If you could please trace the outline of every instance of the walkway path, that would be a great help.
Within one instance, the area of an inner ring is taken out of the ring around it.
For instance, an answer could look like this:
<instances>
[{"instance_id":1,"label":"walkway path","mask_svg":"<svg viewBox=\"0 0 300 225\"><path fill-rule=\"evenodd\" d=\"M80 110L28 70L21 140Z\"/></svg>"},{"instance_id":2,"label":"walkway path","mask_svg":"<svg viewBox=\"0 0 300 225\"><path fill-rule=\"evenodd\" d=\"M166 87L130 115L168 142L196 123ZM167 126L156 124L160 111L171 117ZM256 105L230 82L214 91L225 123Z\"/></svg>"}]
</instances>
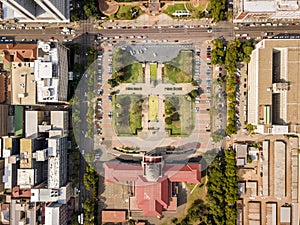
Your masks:
<instances>
[{"instance_id":1,"label":"walkway path","mask_svg":"<svg viewBox=\"0 0 300 225\"><path fill-rule=\"evenodd\" d=\"M162 63L158 63L157 66L157 79L156 77L157 81L162 81L163 83L162 74L163 64Z\"/></svg>"},{"instance_id":2,"label":"walkway path","mask_svg":"<svg viewBox=\"0 0 300 225\"><path fill-rule=\"evenodd\" d=\"M127 83L123 83L118 86L119 93L127 95L134 94L145 95L143 96L156 95L158 94L163 95L174 95L172 94L179 95L183 95L187 94L191 91L192 91L194 87L189 83L179 84L175 84L161 83L154 87L149 85L150 84L142 83L135 84ZM180 91L179 88L183 88Z\"/></svg>"},{"instance_id":3,"label":"walkway path","mask_svg":"<svg viewBox=\"0 0 300 225\"><path fill-rule=\"evenodd\" d=\"M146 63L145 66L145 84L150 85L150 63Z\"/></svg>"}]
</instances>

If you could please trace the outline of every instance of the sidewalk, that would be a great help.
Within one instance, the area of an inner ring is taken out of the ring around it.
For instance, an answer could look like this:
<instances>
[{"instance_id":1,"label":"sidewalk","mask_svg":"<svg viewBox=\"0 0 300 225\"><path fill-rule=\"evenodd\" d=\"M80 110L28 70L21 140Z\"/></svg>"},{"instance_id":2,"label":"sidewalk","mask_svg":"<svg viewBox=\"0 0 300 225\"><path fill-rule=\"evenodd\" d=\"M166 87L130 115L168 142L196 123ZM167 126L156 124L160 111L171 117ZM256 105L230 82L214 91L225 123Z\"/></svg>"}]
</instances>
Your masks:
<instances>
[{"instance_id":1,"label":"sidewalk","mask_svg":"<svg viewBox=\"0 0 300 225\"><path fill-rule=\"evenodd\" d=\"M147 14L143 14L136 19L134 20L116 20L112 22L108 21L104 21L101 25L105 27L108 26L169 26L184 25L182 26L188 25L192 25L197 26L203 24L210 24L210 19L202 18L204 19L188 19L190 18L184 19L174 19L167 15L162 13L163 14L161 14L157 16L151 16Z\"/></svg>"}]
</instances>

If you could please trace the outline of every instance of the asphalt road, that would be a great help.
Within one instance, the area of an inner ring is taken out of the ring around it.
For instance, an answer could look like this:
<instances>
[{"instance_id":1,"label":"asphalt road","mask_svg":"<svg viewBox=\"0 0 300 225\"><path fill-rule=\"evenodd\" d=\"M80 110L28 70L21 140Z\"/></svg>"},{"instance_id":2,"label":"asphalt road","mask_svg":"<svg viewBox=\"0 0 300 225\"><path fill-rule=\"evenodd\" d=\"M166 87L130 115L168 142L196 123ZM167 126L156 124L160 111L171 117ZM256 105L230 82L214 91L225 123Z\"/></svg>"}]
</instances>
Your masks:
<instances>
[{"instance_id":1,"label":"asphalt road","mask_svg":"<svg viewBox=\"0 0 300 225\"><path fill-rule=\"evenodd\" d=\"M89 46L94 40L94 34L100 33L105 36L129 36L133 35L137 36L142 35L146 35L150 39L156 39L161 40L165 39L192 40L196 40L199 38L208 39L215 38L222 36L227 39L233 38L237 34L242 34L247 33L250 37L255 38L267 32L273 32L274 34L285 33L300 33L300 25L290 26L256 26L252 27L248 26L242 26L237 30L233 29L234 26L230 23L224 22L215 26L212 33L207 33L207 28L176 28L162 27L161 29L149 27L145 29L141 28L133 29L105 29L99 30L93 27L93 24L89 21L83 20L80 27L76 29L77 33L77 37L72 37L72 35L66 35L59 33L62 31L58 28L47 28L44 30L22 30L18 29L14 30L0 30L0 36L8 36L15 37L15 41L21 41L24 37L28 40L33 39L37 39L48 40L51 36L61 41L65 38L62 37L67 36L67 40L73 39L77 42L79 42L85 46L83 47ZM84 34L88 31L88 35ZM85 35L88 37L83 37Z\"/></svg>"}]
</instances>

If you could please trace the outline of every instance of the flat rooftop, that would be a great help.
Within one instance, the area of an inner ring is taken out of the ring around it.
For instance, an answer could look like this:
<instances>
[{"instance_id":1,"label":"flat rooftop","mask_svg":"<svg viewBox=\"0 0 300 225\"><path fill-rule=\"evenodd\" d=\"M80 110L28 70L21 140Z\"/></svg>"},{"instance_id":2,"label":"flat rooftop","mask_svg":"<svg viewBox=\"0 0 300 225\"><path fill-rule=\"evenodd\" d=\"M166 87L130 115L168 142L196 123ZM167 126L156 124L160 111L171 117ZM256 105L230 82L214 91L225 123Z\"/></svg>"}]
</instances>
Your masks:
<instances>
[{"instance_id":1,"label":"flat rooftop","mask_svg":"<svg viewBox=\"0 0 300 225\"><path fill-rule=\"evenodd\" d=\"M279 198L287 196L286 195L286 143L282 141L275 141L274 144L274 196Z\"/></svg>"},{"instance_id":2,"label":"flat rooftop","mask_svg":"<svg viewBox=\"0 0 300 225\"><path fill-rule=\"evenodd\" d=\"M251 59L249 66L248 81L248 122L254 124L260 124L285 125L289 124L292 131L300 132L299 124L300 124L300 97L299 93L300 83L300 74L297 72L300 71L300 62L298 58L300 53L300 39L266 39L256 44L256 49L252 52Z\"/></svg>"},{"instance_id":3,"label":"flat rooftop","mask_svg":"<svg viewBox=\"0 0 300 225\"><path fill-rule=\"evenodd\" d=\"M20 168L26 169L27 168L32 168L32 157L33 139L27 138L22 138L20 141Z\"/></svg>"},{"instance_id":4,"label":"flat rooftop","mask_svg":"<svg viewBox=\"0 0 300 225\"><path fill-rule=\"evenodd\" d=\"M36 83L34 75L34 65L33 63L25 62L20 62L18 63L12 63L11 74L12 84L12 98L11 100L12 104L23 105L32 105L36 104Z\"/></svg>"}]
</instances>

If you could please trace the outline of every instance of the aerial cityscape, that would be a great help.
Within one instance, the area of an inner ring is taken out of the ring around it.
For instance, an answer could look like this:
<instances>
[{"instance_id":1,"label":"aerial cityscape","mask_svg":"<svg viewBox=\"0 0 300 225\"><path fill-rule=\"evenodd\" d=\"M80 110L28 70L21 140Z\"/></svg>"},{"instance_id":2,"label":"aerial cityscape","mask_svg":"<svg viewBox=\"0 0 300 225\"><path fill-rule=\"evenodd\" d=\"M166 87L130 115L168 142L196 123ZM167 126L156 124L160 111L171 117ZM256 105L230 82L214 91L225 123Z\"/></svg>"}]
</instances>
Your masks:
<instances>
[{"instance_id":1,"label":"aerial cityscape","mask_svg":"<svg viewBox=\"0 0 300 225\"><path fill-rule=\"evenodd\" d=\"M169 225L300 225L300 159L299 155L300 111L300 1L295 0L108 0L0 0L0 225Z\"/></svg>"}]
</instances>

